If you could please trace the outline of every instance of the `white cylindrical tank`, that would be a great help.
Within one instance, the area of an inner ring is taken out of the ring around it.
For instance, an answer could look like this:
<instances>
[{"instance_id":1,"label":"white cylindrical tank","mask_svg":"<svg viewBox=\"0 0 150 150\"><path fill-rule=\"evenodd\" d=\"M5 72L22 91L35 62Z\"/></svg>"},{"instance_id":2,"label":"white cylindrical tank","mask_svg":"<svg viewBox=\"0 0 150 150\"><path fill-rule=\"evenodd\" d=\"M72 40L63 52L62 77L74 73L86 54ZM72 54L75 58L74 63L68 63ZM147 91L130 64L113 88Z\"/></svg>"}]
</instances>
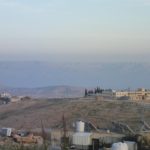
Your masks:
<instances>
[{"instance_id":1,"label":"white cylindrical tank","mask_svg":"<svg viewBox=\"0 0 150 150\"><path fill-rule=\"evenodd\" d=\"M77 121L76 124L76 132L84 132L85 124L83 121Z\"/></svg>"},{"instance_id":2,"label":"white cylindrical tank","mask_svg":"<svg viewBox=\"0 0 150 150\"><path fill-rule=\"evenodd\" d=\"M112 146L111 150L128 150L128 147L126 143L122 143L121 142L117 143L114 143Z\"/></svg>"}]
</instances>

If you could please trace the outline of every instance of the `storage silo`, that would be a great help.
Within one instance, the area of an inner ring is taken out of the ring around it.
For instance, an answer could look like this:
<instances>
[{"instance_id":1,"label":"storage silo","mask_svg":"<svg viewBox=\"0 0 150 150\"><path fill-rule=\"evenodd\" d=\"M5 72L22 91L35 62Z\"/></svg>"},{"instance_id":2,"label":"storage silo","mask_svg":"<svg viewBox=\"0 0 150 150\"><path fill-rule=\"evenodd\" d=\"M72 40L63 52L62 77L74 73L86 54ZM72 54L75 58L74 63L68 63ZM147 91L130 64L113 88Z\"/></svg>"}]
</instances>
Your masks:
<instances>
[{"instance_id":1,"label":"storage silo","mask_svg":"<svg viewBox=\"0 0 150 150\"><path fill-rule=\"evenodd\" d=\"M82 121L77 121L76 124L76 132L84 132L85 127L85 123Z\"/></svg>"}]
</instances>

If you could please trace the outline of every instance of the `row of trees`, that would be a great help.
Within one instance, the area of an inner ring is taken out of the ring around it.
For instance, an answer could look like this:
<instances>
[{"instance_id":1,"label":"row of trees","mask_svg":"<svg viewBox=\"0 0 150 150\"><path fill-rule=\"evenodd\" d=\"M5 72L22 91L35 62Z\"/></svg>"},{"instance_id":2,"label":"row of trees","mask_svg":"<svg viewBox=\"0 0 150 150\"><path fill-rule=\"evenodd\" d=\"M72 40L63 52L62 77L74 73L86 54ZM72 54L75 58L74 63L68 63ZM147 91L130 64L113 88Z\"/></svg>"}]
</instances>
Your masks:
<instances>
[{"instance_id":1,"label":"row of trees","mask_svg":"<svg viewBox=\"0 0 150 150\"><path fill-rule=\"evenodd\" d=\"M101 93L105 90L100 88L101 87L97 87L93 90L89 90L85 89L85 96L88 96L94 94L103 94Z\"/></svg>"}]
</instances>

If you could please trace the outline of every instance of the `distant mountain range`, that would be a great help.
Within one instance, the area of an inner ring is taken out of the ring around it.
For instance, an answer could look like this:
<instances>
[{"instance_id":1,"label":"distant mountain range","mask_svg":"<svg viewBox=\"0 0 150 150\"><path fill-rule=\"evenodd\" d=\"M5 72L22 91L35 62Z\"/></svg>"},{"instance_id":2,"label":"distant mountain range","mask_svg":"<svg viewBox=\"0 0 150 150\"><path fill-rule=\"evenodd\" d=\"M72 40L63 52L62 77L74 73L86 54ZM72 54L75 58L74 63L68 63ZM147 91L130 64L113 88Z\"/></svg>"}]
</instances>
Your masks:
<instances>
[{"instance_id":1,"label":"distant mountain range","mask_svg":"<svg viewBox=\"0 0 150 150\"><path fill-rule=\"evenodd\" d=\"M67 63L43 62L35 61L27 62L21 61L23 62L19 62L0 62L0 91L5 89L11 93L18 95L28 95L54 97L72 97L79 96L83 95L84 91L84 87L92 87L99 86L103 88L123 89L128 88L132 88L130 89L141 87L150 88L150 63L102 63L98 62L90 63L77 62L71 63L72 62ZM70 85L68 86L55 86L57 85ZM38 87L44 87L42 88L36 88Z\"/></svg>"}]
</instances>

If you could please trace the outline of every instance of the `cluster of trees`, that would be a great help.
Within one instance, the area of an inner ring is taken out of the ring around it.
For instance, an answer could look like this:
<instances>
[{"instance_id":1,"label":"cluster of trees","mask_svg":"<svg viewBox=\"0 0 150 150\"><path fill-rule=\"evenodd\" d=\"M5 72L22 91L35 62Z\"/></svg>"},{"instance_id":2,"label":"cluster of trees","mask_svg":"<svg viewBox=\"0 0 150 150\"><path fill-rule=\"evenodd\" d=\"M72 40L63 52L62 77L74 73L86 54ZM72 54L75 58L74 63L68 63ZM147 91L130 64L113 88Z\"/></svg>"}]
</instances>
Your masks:
<instances>
[{"instance_id":1,"label":"cluster of trees","mask_svg":"<svg viewBox=\"0 0 150 150\"><path fill-rule=\"evenodd\" d=\"M101 87L97 87L93 90L89 90L85 89L85 96L87 96L95 94L103 94L101 93L105 90L100 88Z\"/></svg>"}]
</instances>

